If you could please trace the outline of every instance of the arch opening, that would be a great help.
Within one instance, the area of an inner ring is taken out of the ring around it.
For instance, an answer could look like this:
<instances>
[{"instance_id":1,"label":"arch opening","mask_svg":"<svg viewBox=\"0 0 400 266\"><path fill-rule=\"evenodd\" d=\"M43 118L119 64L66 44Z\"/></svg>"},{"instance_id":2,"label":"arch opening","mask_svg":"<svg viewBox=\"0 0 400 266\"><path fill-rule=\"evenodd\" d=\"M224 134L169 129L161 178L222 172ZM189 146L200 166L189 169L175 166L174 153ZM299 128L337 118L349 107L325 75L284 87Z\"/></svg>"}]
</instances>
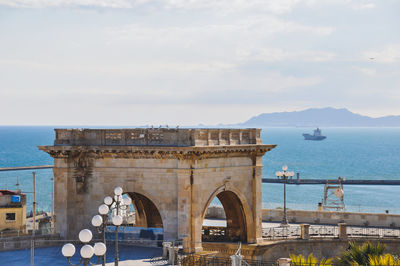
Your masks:
<instances>
[{"instance_id":1,"label":"arch opening","mask_svg":"<svg viewBox=\"0 0 400 266\"><path fill-rule=\"evenodd\" d=\"M132 213L133 218L133 223L135 227L150 228L163 228L163 224L162 219L160 213L154 203L150 199L143 195L139 193L133 192L129 192L124 195L128 195L131 198L132 202L131 204L133 208Z\"/></svg>"},{"instance_id":2,"label":"arch opening","mask_svg":"<svg viewBox=\"0 0 400 266\"><path fill-rule=\"evenodd\" d=\"M234 192L230 191L222 191L216 195L211 206L208 207L203 216L202 235L202 241L207 242L235 242L240 241L246 244L247 240L247 230L245 213L242 202ZM212 220L206 219L208 217L213 218ZM224 222L223 215L225 213L225 220ZM218 204L220 208L218 211ZM214 210L210 209L214 207ZM219 200L220 206L218 203Z\"/></svg>"},{"instance_id":3,"label":"arch opening","mask_svg":"<svg viewBox=\"0 0 400 266\"><path fill-rule=\"evenodd\" d=\"M162 218L155 204L147 197L141 193L131 192L127 192L122 195L123 198L129 197L132 200L129 206L121 208L119 213L123 218L123 223L119 227L119 238L123 239L126 244L135 243L139 240L142 245L155 246L161 247L164 237L164 231ZM108 235L107 238L112 240L115 239L115 230L112 226ZM111 216L117 214L112 212Z\"/></svg>"}]
</instances>

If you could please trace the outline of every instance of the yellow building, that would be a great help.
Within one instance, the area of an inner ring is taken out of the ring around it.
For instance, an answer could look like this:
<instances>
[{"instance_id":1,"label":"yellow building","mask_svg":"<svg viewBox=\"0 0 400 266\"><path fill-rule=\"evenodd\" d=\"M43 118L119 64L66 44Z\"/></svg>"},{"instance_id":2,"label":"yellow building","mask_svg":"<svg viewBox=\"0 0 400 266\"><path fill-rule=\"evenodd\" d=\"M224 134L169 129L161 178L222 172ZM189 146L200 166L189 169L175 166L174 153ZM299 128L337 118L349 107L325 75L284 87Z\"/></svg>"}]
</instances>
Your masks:
<instances>
[{"instance_id":1,"label":"yellow building","mask_svg":"<svg viewBox=\"0 0 400 266\"><path fill-rule=\"evenodd\" d=\"M9 230L22 230L24 233L26 230L26 195L21 193L7 190L0 190L0 231Z\"/></svg>"}]
</instances>

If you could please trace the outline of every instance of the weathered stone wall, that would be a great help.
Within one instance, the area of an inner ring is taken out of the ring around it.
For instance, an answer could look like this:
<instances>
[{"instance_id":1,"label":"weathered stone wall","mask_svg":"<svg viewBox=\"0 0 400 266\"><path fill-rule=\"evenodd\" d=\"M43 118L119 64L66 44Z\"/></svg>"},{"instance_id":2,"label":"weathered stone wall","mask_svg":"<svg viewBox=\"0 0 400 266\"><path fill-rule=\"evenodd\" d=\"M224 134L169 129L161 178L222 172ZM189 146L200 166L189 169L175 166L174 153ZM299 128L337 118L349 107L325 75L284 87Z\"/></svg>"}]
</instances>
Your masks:
<instances>
[{"instance_id":1,"label":"weathered stone wall","mask_svg":"<svg viewBox=\"0 0 400 266\"><path fill-rule=\"evenodd\" d=\"M254 259L266 261L275 261L279 258L288 258L292 254L302 254L307 257L312 252L318 259L327 258L333 258L340 255L340 253L346 250L349 246L349 241L337 239L327 238L326 239L298 240L266 241L266 243L254 245L255 244L248 245L242 244L241 254L245 256L248 259ZM215 243L204 243L203 247L205 251L217 251L219 256L223 256L227 257L236 253L238 246L237 244ZM387 246L386 247L385 252L394 254L398 254L399 251L400 239L373 239L369 241L373 243L378 242ZM365 239L351 239L360 245L365 242Z\"/></svg>"},{"instance_id":2,"label":"weathered stone wall","mask_svg":"<svg viewBox=\"0 0 400 266\"><path fill-rule=\"evenodd\" d=\"M30 236L20 236L18 237L12 237L0 238L0 252L10 250L23 249L27 249L31 247L31 241L32 237ZM60 242L60 237L57 233L53 235L37 236L35 238L35 248L54 246L61 245L65 243L61 240Z\"/></svg>"},{"instance_id":3,"label":"weathered stone wall","mask_svg":"<svg viewBox=\"0 0 400 266\"><path fill-rule=\"evenodd\" d=\"M307 257L311 252L315 256L320 259L325 258L333 258L339 256L341 252L345 251L349 246L349 242L347 241L336 239L320 239L314 240L292 240L280 241L276 243L263 247L261 245L258 257L264 260L275 260L279 258L286 257L290 257L290 254L302 254ZM386 245L385 252L396 254L398 253L398 249L400 242L400 240L385 240L370 240L370 242L374 243L378 242ZM362 239L355 240L351 239L359 244L365 243L366 239Z\"/></svg>"},{"instance_id":4,"label":"weathered stone wall","mask_svg":"<svg viewBox=\"0 0 400 266\"><path fill-rule=\"evenodd\" d=\"M294 210L287 210L288 222L305 223L334 224L342 223L346 223L347 225L360 226L373 226L396 227L400 227L400 215L389 214L381 213L366 213L348 212L326 211L316 211ZM283 210L277 209L263 209L262 212L263 221L281 222L283 214Z\"/></svg>"}]
</instances>

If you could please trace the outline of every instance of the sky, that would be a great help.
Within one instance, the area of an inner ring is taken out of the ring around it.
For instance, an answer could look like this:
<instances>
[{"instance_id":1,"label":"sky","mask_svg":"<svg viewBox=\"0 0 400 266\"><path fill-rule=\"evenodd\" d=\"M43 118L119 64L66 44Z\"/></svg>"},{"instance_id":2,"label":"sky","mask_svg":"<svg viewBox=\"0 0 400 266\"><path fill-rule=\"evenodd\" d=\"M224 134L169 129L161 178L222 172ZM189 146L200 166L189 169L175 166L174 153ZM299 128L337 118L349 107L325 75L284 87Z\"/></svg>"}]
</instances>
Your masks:
<instances>
[{"instance_id":1,"label":"sky","mask_svg":"<svg viewBox=\"0 0 400 266\"><path fill-rule=\"evenodd\" d=\"M354 112L375 117L400 114L400 1L396 0L134 0L0 0L0 125L196 125L200 123L208 125L238 123L261 113L299 110L323 107L347 108Z\"/></svg>"}]
</instances>

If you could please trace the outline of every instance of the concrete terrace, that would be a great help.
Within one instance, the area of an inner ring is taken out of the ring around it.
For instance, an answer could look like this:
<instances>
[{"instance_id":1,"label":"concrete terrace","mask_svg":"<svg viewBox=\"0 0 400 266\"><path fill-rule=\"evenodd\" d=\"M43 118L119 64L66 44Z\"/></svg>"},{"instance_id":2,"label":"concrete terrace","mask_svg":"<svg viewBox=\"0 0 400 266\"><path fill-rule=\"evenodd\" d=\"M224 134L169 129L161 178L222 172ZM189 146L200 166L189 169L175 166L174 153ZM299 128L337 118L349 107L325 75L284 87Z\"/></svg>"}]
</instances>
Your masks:
<instances>
[{"instance_id":1,"label":"concrete terrace","mask_svg":"<svg viewBox=\"0 0 400 266\"><path fill-rule=\"evenodd\" d=\"M137 266L158 265L168 265L165 260L161 260L162 250L161 248L130 246L119 245L119 251L120 265L123 266L133 265ZM64 266L69 265L67 261L61 252L62 245L45 248L39 248L35 249L35 265L42 266L48 265L49 266ZM0 252L0 259L1 265L16 266L25 266L30 264L30 249L25 249L23 250L17 250L2 252ZM107 265L114 265L114 249L113 245L107 245ZM77 248L74 257L72 257L71 262L75 264L79 262L79 252L80 248ZM92 257L92 264L97 261Z\"/></svg>"}]
</instances>

